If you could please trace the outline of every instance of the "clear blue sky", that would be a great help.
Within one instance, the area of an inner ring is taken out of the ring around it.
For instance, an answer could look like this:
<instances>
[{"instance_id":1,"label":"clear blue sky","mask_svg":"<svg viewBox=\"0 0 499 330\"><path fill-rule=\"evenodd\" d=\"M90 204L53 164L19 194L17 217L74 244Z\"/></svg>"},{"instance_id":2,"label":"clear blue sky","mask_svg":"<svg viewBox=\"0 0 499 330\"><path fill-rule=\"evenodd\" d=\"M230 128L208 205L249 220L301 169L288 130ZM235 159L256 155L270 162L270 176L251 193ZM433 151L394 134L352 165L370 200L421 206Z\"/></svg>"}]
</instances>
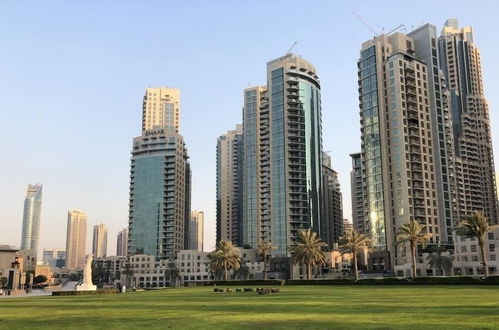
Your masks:
<instances>
[{"instance_id":1,"label":"clear blue sky","mask_svg":"<svg viewBox=\"0 0 499 330\"><path fill-rule=\"evenodd\" d=\"M102 220L109 228L109 253L114 255L116 232L127 225L130 151L133 137L140 134L142 96L148 86L173 86L181 89L181 132L186 139L193 171L193 189L192 208L205 211L207 249L213 247L215 227L215 149L217 136L241 123L242 90L249 85L265 84L266 62L284 54L294 41L299 42L293 51L316 65L322 84L324 150L332 150L333 167L339 171L344 197L344 216L350 219L349 154L360 150L356 62L361 43L373 37L373 33L351 13L356 12L376 30L390 30L404 23L408 30L425 22L435 24L439 31L446 18L458 18L461 25L472 25L475 30L475 39L482 51L482 63L494 134L499 128L499 68L497 60L499 53L499 34L497 30L499 3L495 1L385 1L108 1L1 1L0 6L0 134L2 156L0 166L0 244L20 245L23 200L27 183L44 183L44 197L40 248L65 247L67 209L78 208L88 213L90 226ZM499 154L497 138L494 153Z\"/></svg>"}]
</instances>

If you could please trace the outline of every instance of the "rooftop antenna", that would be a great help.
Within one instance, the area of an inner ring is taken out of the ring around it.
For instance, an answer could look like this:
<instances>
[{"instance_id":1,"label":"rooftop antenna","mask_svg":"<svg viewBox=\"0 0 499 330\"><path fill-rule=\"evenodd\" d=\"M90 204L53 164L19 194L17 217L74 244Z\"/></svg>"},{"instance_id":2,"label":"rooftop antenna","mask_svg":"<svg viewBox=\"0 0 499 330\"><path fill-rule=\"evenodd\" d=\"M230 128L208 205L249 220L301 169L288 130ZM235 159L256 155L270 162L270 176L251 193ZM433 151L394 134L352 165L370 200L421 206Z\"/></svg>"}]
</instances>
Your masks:
<instances>
[{"instance_id":1,"label":"rooftop antenna","mask_svg":"<svg viewBox=\"0 0 499 330\"><path fill-rule=\"evenodd\" d=\"M405 26L404 24L400 24L400 25L393 29L389 32L386 34L389 35L394 32L400 28L402 28L402 26L405 30Z\"/></svg>"},{"instance_id":2,"label":"rooftop antenna","mask_svg":"<svg viewBox=\"0 0 499 330\"><path fill-rule=\"evenodd\" d=\"M297 45L297 41L295 41L291 46L287 52L286 52L285 56L289 54L290 54L291 50Z\"/></svg>"},{"instance_id":3,"label":"rooftop antenna","mask_svg":"<svg viewBox=\"0 0 499 330\"><path fill-rule=\"evenodd\" d=\"M356 13L354 12L351 13L358 18L365 26L375 34L375 36L378 36L379 34L365 21Z\"/></svg>"}]
</instances>

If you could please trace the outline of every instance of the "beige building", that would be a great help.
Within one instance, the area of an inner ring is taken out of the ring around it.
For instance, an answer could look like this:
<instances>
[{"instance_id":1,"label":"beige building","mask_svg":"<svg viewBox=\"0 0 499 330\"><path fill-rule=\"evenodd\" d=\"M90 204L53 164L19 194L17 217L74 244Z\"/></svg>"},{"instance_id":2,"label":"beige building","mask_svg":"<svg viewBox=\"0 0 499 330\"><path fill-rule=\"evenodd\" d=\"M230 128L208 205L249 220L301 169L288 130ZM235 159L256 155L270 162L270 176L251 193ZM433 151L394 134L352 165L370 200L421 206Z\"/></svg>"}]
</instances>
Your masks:
<instances>
[{"instance_id":1,"label":"beige building","mask_svg":"<svg viewBox=\"0 0 499 330\"><path fill-rule=\"evenodd\" d=\"M125 228L118 233L117 238L117 248L116 255L119 256L125 256L127 255L128 245L128 230L129 229Z\"/></svg>"},{"instance_id":2,"label":"beige building","mask_svg":"<svg viewBox=\"0 0 499 330\"><path fill-rule=\"evenodd\" d=\"M86 250L87 224L87 215L83 212L76 210L68 211L67 231L66 246L66 268L73 270L80 270L84 268Z\"/></svg>"},{"instance_id":3,"label":"beige building","mask_svg":"<svg viewBox=\"0 0 499 330\"><path fill-rule=\"evenodd\" d=\"M450 19L445 22L442 34L438 40L439 52L442 69L445 75L451 100L450 105L452 109L455 150L456 209L458 219L476 210L482 210L491 221L498 222L499 214L497 203L497 192L490 125L488 102L484 94L480 51L474 42L472 27L459 28L457 19Z\"/></svg>"},{"instance_id":4,"label":"beige building","mask_svg":"<svg viewBox=\"0 0 499 330\"><path fill-rule=\"evenodd\" d=\"M191 221L189 227L189 233L190 235L189 240L190 250L203 251L204 247L204 211L193 210L191 213Z\"/></svg>"},{"instance_id":5,"label":"beige building","mask_svg":"<svg viewBox=\"0 0 499 330\"><path fill-rule=\"evenodd\" d=\"M179 132L180 116L180 92L178 88L160 87L155 88L147 88L143 103L142 130L143 131L154 129L156 127L166 128L173 130L177 133Z\"/></svg>"},{"instance_id":6,"label":"beige building","mask_svg":"<svg viewBox=\"0 0 499 330\"><path fill-rule=\"evenodd\" d=\"M217 242L221 240L227 240L231 241L236 245L242 245L242 236L243 232L242 223L242 211L243 185L242 181L243 169L243 133L241 125L237 125L235 130L231 130L217 139Z\"/></svg>"},{"instance_id":7,"label":"beige building","mask_svg":"<svg viewBox=\"0 0 499 330\"><path fill-rule=\"evenodd\" d=\"M456 236L455 245L453 266L454 270L454 275L479 275L483 274L483 267L481 257L480 248L476 239L464 239ZM499 275L499 259L497 256L499 253L499 228L497 228L488 233L485 242L485 253L490 275Z\"/></svg>"},{"instance_id":8,"label":"beige building","mask_svg":"<svg viewBox=\"0 0 499 330\"><path fill-rule=\"evenodd\" d=\"M93 252L95 258L99 258L104 257L107 255L107 229L105 225L101 223L93 226L93 243L92 254Z\"/></svg>"}]
</instances>

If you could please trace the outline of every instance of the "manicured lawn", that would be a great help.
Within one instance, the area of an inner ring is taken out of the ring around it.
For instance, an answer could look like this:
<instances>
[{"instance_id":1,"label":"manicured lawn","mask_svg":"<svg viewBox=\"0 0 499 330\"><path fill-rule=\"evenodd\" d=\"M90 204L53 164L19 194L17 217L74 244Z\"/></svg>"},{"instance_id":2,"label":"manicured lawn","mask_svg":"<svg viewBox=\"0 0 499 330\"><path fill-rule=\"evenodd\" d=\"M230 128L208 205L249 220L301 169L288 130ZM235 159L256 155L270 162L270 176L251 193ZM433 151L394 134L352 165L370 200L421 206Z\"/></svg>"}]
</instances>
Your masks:
<instances>
[{"instance_id":1,"label":"manicured lawn","mask_svg":"<svg viewBox=\"0 0 499 330\"><path fill-rule=\"evenodd\" d=\"M0 329L33 328L103 328L107 329L142 328L238 329L245 328L265 329L314 328L357 329L376 328L380 329L395 328L444 329L499 328L499 286L302 286L280 286L281 293L268 296L260 296L255 293L213 293L213 288L209 287L170 289L103 296L85 296L14 298L0 299Z\"/></svg>"}]
</instances>

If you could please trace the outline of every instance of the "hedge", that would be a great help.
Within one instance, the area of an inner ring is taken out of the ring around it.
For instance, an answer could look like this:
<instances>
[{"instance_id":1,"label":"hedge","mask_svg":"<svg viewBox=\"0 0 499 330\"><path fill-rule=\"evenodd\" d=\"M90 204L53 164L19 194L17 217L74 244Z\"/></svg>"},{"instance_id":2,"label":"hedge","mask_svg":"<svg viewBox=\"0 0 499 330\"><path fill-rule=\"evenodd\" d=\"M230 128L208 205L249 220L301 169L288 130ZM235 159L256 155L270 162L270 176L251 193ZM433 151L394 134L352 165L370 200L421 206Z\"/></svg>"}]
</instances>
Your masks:
<instances>
[{"instance_id":1,"label":"hedge","mask_svg":"<svg viewBox=\"0 0 499 330\"><path fill-rule=\"evenodd\" d=\"M415 279L410 279L393 277L379 278L372 278L360 279L356 281L352 279L324 279L302 280L256 280L234 281L219 281L211 282L210 285L226 286L271 285L354 285L499 285L499 276L491 276L485 279L481 279L477 277L465 276L453 276L451 277L419 277Z\"/></svg>"},{"instance_id":2,"label":"hedge","mask_svg":"<svg viewBox=\"0 0 499 330\"><path fill-rule=\"evenodd\" d=\"M104 295L115 294L119 293L119 291L115 289L100 289L102 290L90 291L56 291L52 292L52 296L71 296L90 295Z\"/></svg>"}]
</instances>

